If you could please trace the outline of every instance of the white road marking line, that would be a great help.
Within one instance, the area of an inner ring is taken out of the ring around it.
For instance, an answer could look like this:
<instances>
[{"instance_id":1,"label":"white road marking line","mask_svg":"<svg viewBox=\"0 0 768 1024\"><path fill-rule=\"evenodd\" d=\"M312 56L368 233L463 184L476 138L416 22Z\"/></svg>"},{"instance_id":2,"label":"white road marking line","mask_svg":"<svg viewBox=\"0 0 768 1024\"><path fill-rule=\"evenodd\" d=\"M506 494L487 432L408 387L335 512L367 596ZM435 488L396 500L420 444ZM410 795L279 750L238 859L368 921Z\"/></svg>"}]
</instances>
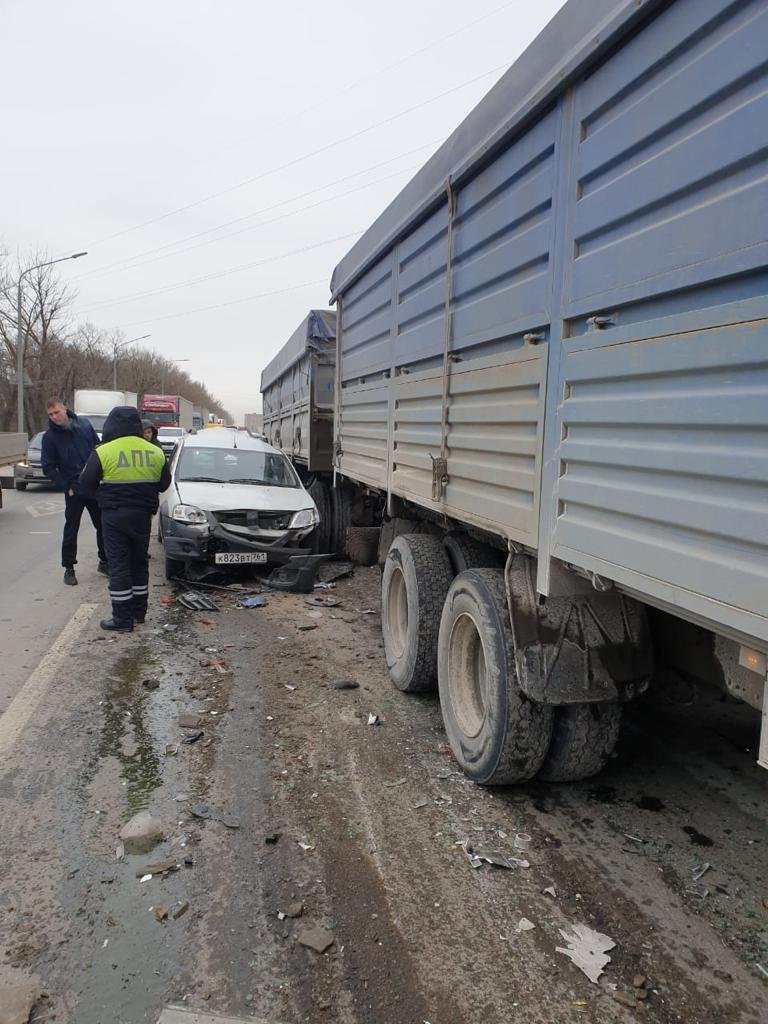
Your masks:
<instances>
[{"instance_id":1,"label":"white road marking line","mask_svg":"<svg viewBox=\"0 0 768 1024\"><path fill-rule=\"evenodd\" d=\"M16 743L23 730L37 709L47 690L55 680L72 648L98 606L94 604L82 604L77 610L54 642L36 668L23 685L5 711L0 716L0 758L6 756Z\"/></svg>"},{"instance_id":2,"label":"white road marking line","mask_svg":"<svg viewBox=\"0 0 768 1024\"><path fill-rule=\"evenodd\" d=\"M30 535L51 535L52 531L30 531Z\"/></svg>"},{"instance_id":3,"label":"white road marking line","mask_svg":"<svg viewBox=\"0 0 768 1024\"><path fill-rule=\"evenodd\" d=\"M223 1016L179 1007L168 1007L162 1011L157 1024L268 1024L264 1018Z\"/></svg>"},{"instance_id":4,"label":"white road marking line","mask_svg":"<svg viewBox=\"0 0 768 1024\"><path fill-rule=\"evenodd\" d=\"M50 501L40 503L37 505L27 505L26 510L30 515L36 518L49 515L60 514L64 510L63 505L57 502Z\"/></svg>"}]
</instances>

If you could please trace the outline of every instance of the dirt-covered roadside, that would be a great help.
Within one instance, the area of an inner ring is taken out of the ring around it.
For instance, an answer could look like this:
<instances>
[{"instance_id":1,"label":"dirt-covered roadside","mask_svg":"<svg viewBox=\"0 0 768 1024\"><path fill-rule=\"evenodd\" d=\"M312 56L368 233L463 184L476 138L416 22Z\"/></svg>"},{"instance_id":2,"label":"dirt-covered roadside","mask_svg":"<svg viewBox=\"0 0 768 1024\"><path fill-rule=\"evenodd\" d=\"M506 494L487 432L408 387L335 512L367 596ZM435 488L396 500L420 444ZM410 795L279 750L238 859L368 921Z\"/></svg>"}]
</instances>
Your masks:
<instances>
[{"instance_id":1,"label":"dirt-covered roadside","mask_svg":"<svg viewBox=\"0 0 768 1024\"><path fill-rule=\"evenodd\" d=\"M69 1022L156 1021L161 1006L172 1002L283 1024L305 1021L436 1024L643 1019L656 1022L758 1022L768 1017L768 982L755 964L767 964L765 779L746 748L754 744L755 716L742 707L677 686L631 710L618 758L592 783L495 791L479 790L458 773L446 746L436 699L406 697L392 688L383 664L378 621L378 569L359 569L332 591L337 607L311 608L302 595L268 594L265 608L238 609L233 596L211 591L220 611L194 613L158 600L172 591L156 576L150 621L141 633L109 643L92 631L76 651L58 690L14 749L2 781L4 887L0 939L4 962L37 975L50 998L38 1002L37 1018ZM555 949L564 945L559 929L586 923L617 943L598 987ZM115 860L116 837L123 820L146 806L162 819L168 838L149 855ZM529 832L528 868L472 867L459 841L513 854L512 837ZM180 870L140 882L141 868L164 857L176 857ZM199 713L203 735L186 745L178 714ZM239 828L191 814L200 801ZM300 938L333 943L321 954L299 943ZM334 689L337 680L357 682L357 689ZM172 912L162 923L154 916L157 905Z\"/></svg>"}]
</instances>

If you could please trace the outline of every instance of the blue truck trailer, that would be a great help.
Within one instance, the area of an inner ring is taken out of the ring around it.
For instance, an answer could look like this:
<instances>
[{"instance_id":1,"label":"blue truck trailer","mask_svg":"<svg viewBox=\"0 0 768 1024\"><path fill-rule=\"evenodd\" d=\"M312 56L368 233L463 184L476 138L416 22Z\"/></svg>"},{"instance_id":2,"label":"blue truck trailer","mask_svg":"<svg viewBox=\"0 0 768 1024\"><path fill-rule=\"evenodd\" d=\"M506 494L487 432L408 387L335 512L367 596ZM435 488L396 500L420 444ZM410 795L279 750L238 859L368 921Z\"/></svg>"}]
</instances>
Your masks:
<instances>
[{"instance_id":1,"label":"blue truck trailer","mask_svg":"<svg viewBox=\"0 0 768 1024\"><path fill-rule=\"evenodd\" d=\"M768 612L768 4L763 0L571 0L356 243L334 270L331 286L337 321L333 467L337 486L380 497L388 512L382 533L382 631L390 675L403 691L437 688L452 750L467 775L485 784L582 778L599 770L617 742L622 703L644 690L652 670L652 643L665 659L720 684L764 711L759 761L768 768L765 696Z\"/></svg>"}]
</instances>

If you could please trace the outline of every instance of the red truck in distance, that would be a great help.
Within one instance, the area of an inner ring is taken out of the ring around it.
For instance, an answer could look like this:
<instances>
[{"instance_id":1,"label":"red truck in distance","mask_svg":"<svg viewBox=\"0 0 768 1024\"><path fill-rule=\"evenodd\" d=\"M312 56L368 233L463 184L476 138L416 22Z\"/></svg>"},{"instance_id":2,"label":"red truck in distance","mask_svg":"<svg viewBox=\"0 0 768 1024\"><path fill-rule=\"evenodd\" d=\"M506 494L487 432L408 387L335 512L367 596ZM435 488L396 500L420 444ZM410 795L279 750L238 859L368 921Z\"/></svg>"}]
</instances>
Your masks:
<instances>
[{"instance_id":1,"label":"red truck in distance","mask_svg":"<svg viewBox=\"0 0 768 1024\"><path fill-rule=\"evenodd\" d=\"M146 394L142 397L140 411L142 417L150 419L159 428L163 426L171 426L180 427L187 431L193 428L193 404L181 396L172 395Z\"/></svg>"}]
</instances>

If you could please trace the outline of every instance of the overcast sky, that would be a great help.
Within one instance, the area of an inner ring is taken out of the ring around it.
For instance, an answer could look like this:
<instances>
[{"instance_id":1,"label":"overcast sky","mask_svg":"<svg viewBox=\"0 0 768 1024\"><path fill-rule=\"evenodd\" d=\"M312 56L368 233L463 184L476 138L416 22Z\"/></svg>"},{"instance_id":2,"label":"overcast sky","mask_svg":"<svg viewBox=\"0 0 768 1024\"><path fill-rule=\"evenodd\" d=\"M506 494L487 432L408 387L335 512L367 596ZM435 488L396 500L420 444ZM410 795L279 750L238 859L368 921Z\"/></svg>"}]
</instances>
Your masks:
<instances>
[{"instance_id":1,"label":"overcast sky","mask_svg":"<svg viewBox=\"0 0 768 1024\"><path fill-rule=\"evenodd\" d=\"M3 212L0 242L12 251L46 250L54 256L87 248L90 256L62 266L62 276L78 289L74 316L134 336L152 332L148 344L170 357L190 360L183 368L206 385L237 416L260 407L259 373L311 307L327 306L332 267L562 5L561 0L473 0L390 0L386 3L302 0L279 3L229 0L0 0L4 40L0 88L4 142L0 173Z\"/></svg>"}]
</instances>

